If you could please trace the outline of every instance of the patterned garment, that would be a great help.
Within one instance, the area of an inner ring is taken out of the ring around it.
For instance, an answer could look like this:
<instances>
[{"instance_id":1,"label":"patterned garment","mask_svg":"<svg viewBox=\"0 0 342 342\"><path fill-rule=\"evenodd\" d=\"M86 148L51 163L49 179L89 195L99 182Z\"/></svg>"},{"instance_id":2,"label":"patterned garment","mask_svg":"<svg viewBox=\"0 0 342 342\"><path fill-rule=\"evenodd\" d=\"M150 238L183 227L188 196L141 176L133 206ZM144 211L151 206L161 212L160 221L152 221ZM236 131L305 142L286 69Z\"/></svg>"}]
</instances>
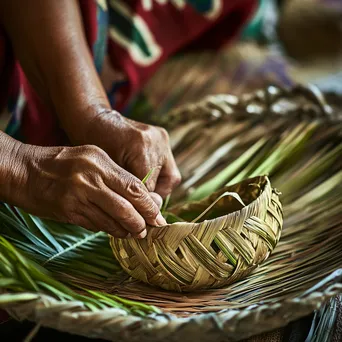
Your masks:
<instances>
[{"instance_id":1,"label":"patterned garment","mask_svg":"<svg viewBox=\"0 0 342 342\"><path fill-rule=\"evenodd\" d=\"M253 13L257 0L186 0L143 0L139 1L127 0L79 0L88 43L92 52L96 68L99 73L113 107L129 115L127 104L138 92L163 62L178 51L187 48L217 48L237 35L246 21ZM28 82L11 49L11 45L0 23L0 128L13 137L28 143L40 145L57 145L66 143L64 134L59 127L57 118L44 106ZM0 322L5 321L9 316L0 310Z\"/></svg>"},{"instance_id":2,"label":"patterned garment","mask_svg":"<svg viewBox=\"0 0 342 342\"><path fill-rule=\"evenodd\" d=\"M128 114L127 105L164 61L176 53L185 49L218 48L235 37L252 14L257 3L257 0L185 0L79 0L85 28L87 40L92 52L96 68L99 73L113 108ZM9 43L4 34L0 31L0 65L1 89L0 105L5 116L11 117L5 132L21 140L36 145L57 145L66 143L66 139L58 124L58 120L44 105L33 90L11 52Z\"/></svg>"}]
</instances>

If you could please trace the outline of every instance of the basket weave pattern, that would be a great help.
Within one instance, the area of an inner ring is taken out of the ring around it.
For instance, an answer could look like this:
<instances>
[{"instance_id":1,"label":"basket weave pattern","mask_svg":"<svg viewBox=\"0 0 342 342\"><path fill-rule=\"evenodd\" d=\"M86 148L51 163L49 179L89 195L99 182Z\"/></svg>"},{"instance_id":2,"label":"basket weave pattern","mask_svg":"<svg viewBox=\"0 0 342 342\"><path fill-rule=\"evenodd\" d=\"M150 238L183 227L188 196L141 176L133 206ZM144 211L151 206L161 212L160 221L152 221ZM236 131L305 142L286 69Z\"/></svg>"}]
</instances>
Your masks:
<instances>
[{"instance_id":1,"label":"basket weave pattern","mask_svg":"<svg viewBox=\"0 0 342 342\"><path fill-rule=\"evenodd\" d=\"M198 223L175 223L159 228L150 228L146 239L142 240L132 239L118 239L111 237L111 246L115 256L125 271L135 278L152 285L156 285L168 290L179 291L190 291L207 288L217 288L231 283L247 275L267 258L279 240L283 221L282 210L277 191L273 189L267 177L256 177L231 186L225 187L202 201L195 202L172 208L171 212L182 218L188 213L201 212L217 199L215 209L219 217L208 219ZM231 193L238 193L246 206L241 209L241 205Z\"/></svg>"},{"instance_id":2,"label":"basket weave pattern","mask_svg":"<svg viewBox=\"0 0 342 342\"><path fill-rule=\"evenodd\" d=\"M117 280L103 277L89 283L89 287L147 304L156 304L163 312L140 316L118 308L109 308L93 312L83 303L76 300L62 301L53 296L41 293L35 294L37 299L0 304L19 320L29 319L43 326L90 337L127 342L154 342L197 341L203 342L220 341L224 342L239 341L244 338L281 327L316 310L323 310L328 299L342 293L342 262L340 257L342 244L341 211L342 176L340 155L342 120L342 98L335 94L323 94L310 88L297 87L284 89L272 86L244 96L211 96L198 103L175 110L170 114L172 121L169 126L176 159L185 161L181 169L184 180L190 186L181 188L179 198L185 198L189 188L196 189L188 180L193 169L204 163L208 156L197 144L198 140L204 141L204 148L208 144L207 137L214 140L220 127L222 133L230 135L223 141L215 140L215 151L224 143L238 136L243 145L230 153L230 157L219 162L229 166L235 157L243 155L247 148L265 136L277 141L283 136L287 137L315 124L315 130L307 141L301 158L294 158L291 171L291 160L286 159L280 175L270 173L272 184L283 192L282 199L286 219L282 233L282 237L270 258L244 280L222 288L183 294L151 287L139 281L128 280L125 274ZM193 223L172 224L172 229L185 236L195 235L204 245L204 240ZM302 161L309 159L313 162L309 170L323 168L303 185L297 184L306 177L296 177L302 168ZM196 151L202 152L197 164L188 168L190 156L199 158L188 141L189 131L194 132L193 124L200 121L198 138L190 137L196 144ZM166 241L171 244L170 236L165 237L166 227L155 229L146 241ZM272 200L278 201L277 195L272 190L269 211L276 212L278 207ZM190 209L185 206L173 208L175 215L181 215ZM247 206L252 206L239 189L235 189ZM72 274L64 274L64 279L74 282L77 278ZM215 176L220 173L220 167L215 167L210 174ZM266 213L269 225L276 216ZM233 198L229 204L231 214L233 205L238 205ZM249 231L242 229L240 236L246 241L245 233ZM231 197L225 197L218 203L223 205ZM249 243L256 237L249 232ZM107 243L103 250L110 255ZM234 248L234 256L239 256L239 252ZM240 256L240 265L244 265L244 259ZM242 126L246 127L241 131L235 129ZM250 133L256 136L250 141ZM209 134L202 134L208 128ZM263 240L259 238L258 243L263 244ZM256 200L261 199L265 191ZM213 256L218 252L216 247ZM211 219L211 229L214 223Z\"/></svg>"}]
</instances>

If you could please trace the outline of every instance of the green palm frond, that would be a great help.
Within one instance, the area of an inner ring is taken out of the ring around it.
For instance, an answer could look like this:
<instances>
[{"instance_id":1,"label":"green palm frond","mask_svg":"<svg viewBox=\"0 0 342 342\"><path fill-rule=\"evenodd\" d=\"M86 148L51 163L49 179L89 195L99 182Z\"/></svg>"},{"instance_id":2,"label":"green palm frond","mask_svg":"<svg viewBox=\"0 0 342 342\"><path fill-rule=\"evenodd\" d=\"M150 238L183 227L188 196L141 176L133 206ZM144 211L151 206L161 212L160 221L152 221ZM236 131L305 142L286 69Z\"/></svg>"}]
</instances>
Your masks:
<instances>
[{"instance_id":1,"label":"green palm frond","mask_svg":"<svg viewBox=\"0 0 342 342\"><path fill-rule=\"evenodd\" d=\"M208 121L208 117L202 119L203 110L189 120L199 126L196 130L192 124L182 124L182 132L176 127L170 134L174 147L175 157L183 176L183 184L172 195L170 203L186 203L190 200L199 200L223 187L261 173L268 174L272 184L281 192L285 219L282 237L269 259L246 278L234 283L226 288L184 295L149 287L129 278L114 258L106 234L89 232L80 227L43 220L28 214L19 209L6 206L0 206L0 286L3 292L0 296L0 304L23 301L36 300L38 294L49 294L62 301L78 300L92 310L99 310L103 307L115 307L128 313L140 315L157 311L151 304L155 304L164 312L188 316L193 313L214 312L229 309L239 310L261 304L279 303L285 300L298 299L317 290L317 286L327 286L325 278L332 274L338 278L334 272L342 268L341 251L342 239L341 220L342 202L342 124L340 119L334 122L321 117L303 118L294 114L287 117L275 116L271 118L227 115L225 108L212 101L206 111L219 110L224 114L222 120ZM220 257L228 258L233 267L239 268L240 258L233 254L225 236L219 234L214 240L223 253ZM163 212L169 223L201 218L202 212L197 212L187 217L169 212L168 203L164 203ZM328 306L313 329L313 336L322 337L324 328L332 324L325 313L330 312ZM274 236L265 235L268 245L274 244ZM187 269L179 275L186 280L188 276ZM252 233L259 228L255 224ZM193 261L189 255L189 265ZM239 198L234 199L241 205ZM157 247L162 250L161 242Z\"/></svg>"},{"instance_id":2,"label":"green palm frond","mask_svg":"<svg viewBox=\"0 0 342 342\"><path fill-rule=\"evenodd\" d=\"M84 304L89 310L94 311L100 310L108 307L121 309L132 314L143 315L147 313L158 312L160 311L155 307L132 301L126 300L117 296L97 292L81 288L86 295L78 293L73 290L69 287L53 278L52 273L26 256L22 255L12 244L7 241L4 237L0 236L0 289L12 290L14 293L0 295L0 304L7 304L12 302L32 300L37 299L37 294L33 293L49 294L61 301L78 301ZM80 286L75 287L80 289Z\"/></svg>"},{"instance_id":3,"label":"green palm frond","mask_svg":"<svg viewBox=\"0 0 342 342\"><path fill-rule=\"evenodd\" d=\"M100 280L104 280L115 277L116 274L121 272L121 268L112 257L112 253L109 247L107 234L102 232L94 233L73 225L64 224L42 219L28 214L17 208L10 208L8 205L0 207L1 228L0 229L1 235L6 238L28 256L40 264L55 272L63 273L67 270L71 274L82 279L86 274L86 279Z\"/></svg>"}]
</instances>

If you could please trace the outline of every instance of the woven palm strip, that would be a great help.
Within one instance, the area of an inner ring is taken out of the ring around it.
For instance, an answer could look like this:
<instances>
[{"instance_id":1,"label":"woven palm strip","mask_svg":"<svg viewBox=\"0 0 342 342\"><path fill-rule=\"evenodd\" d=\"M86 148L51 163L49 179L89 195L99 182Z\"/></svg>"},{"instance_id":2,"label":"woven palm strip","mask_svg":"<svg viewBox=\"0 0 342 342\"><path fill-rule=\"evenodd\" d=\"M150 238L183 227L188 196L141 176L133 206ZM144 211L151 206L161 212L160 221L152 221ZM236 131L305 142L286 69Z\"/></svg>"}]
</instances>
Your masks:
<instances>
[{"instance_id":1,"label":"woven palm strip","mask_svg":"<svg viewBox=\"0 0 342 342\"><path fill-rule=\"evenodd\" d=\"M230 164L264 136L270 137L271 151L274 141L286 140L290 146L293 139L307 137L302 158L297 158L292 166L290 161L280 175L271 175L272 183L283 192L282 198L285 220L281 239L269 259L245 279L221 289L213 289L185 294L156 289L137 281L117 275L118 279L109 277L112 268L104 267L104 275L100 280L80 279L71 273L65 274L56 261L47 265L62 279L128 298L157 305L164 313L140 317L115 308L92 312L82 303L74 301L63 302L39 293L34 300L3 306L19 319L29 319L43 325L72 333L111 340L148 342L157 341L190 341L194 339L202 342L217 341L224 342L235 341L283 326L318 309L330 298L342 292L342 261L341 257L342 235L341 225L342 193L341 149L342 113L341 98L328 95L329 101L315 88L296 87L290 90L272 86L242 97L226 96L210 97L195 105L187 106L173 112L174 119L171 139L177 161L185 181L176 194L180 199L186 198L195 183L195 189L223 169L219 163ZM312 174L305 171L308 165L324 170ZM306 188L297 184L307 178ZM214 153L215 161L211 157L214 149L221 153ZM194 172L200 164L202 170Z\"/></svg>"},{"instance_id":2,"label":"woven palm strip","mask_svg":"<svg viewBox=\"0 0 342 342\"><path fill-rule=\"evenodd\" d=\"M339 122L341 119L341 113L333 109L319 89L313 85L304 86L298 85L289 88L271 85L251 93L244 94L239 97L233 95L227 94L208 96L198 103L182 106L170 112L162 124L171 130L183 124L188 123L194 120L205 120L208 122L224 121L228 119L240 120L253 119L265 120L270 119L275 119L285 115L287 120L291 120L291 116L296 120L303 120L308 119L312 120L320 118L324 120L335 121ZM329 94L333 101L342 102L333 94Z\"/></svg>"},{"instance_id":3,"label":"woven palm strip","mask_svg":"<svg viewBox=\"0 0 342 342\"><path fill-rule=\"evenodd\" d=\"M189 222L179 222L158 228L149 228L147 238L143 240L133 239L118 239L111 237L111 246L115 256L125 271L133 277L149 284L159 286L167 290L182 291L190 291L207 288L215 288L227 285L246 276L261 263L265 261L279 240L283 221L282 214L282 209L277 192L273 190L267 177L256 177L231 186L225 187L202 201L190 203L173 208L170 212L180 217L191 214L193 219L207 209L211 204L215 203L214 209L218 217L197 223ZM245 206L236 199L235 194L239 195Z\"/></svg>"},{"instance_id":4,"label":"woven palm strip","mask_svg":"<svg viewBox=\"0 0 342 342\"><path fill-rule=\"evenodd\" d=\"M214 341L227 342L239 341L239 340L281 327L285 326L290 322L311 313L332 297L342 292L342 272L337 272L319 286L299 298L286 299L278 303L250 307L239 310L229 309L216 314L212 313L183 317L165 314L154 314L144 318L137 316L130 315L119 309L108 309L95 312L91 312L79 302L61 302L50 296L39 295L37 300L8 306L7 309L11 315L19 320L28 319L47 327L87 337L100 338L111 341L134 342L168 342L191 341L210 342Z\"/></svg>"}]
</instances>

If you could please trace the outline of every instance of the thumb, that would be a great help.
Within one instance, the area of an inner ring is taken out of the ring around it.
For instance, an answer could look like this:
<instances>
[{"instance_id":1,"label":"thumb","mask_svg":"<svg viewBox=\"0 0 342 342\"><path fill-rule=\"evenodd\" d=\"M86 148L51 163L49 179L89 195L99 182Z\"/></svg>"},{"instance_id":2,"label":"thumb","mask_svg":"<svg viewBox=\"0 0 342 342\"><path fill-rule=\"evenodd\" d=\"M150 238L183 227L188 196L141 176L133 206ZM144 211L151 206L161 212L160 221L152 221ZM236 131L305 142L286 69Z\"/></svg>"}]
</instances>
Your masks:
<instances>
[{"instance_id":1,"label":"thumb","mask_svg":"<svg viewBox=\"0 0 342 342\"><path fill-rule=\"evenodd\" d=\"M159 209L161 209L163 201L161 196L158 194L154 192L150 192L150 195L152 199L157 205Z\"/></svg>"}]
</instances>

